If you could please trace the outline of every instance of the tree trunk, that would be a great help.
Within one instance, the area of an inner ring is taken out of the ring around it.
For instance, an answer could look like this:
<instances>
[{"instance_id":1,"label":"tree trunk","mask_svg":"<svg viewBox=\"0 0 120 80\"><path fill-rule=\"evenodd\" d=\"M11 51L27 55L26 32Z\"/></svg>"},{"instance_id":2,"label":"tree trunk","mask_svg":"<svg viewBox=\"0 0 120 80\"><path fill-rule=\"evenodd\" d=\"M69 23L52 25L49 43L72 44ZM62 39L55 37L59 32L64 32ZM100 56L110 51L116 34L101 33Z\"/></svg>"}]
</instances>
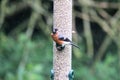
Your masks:
<instances>
[{"instance_id":1,"label":"tree trunk","mask_svg":"<svg viewBox=\"0 0 120 80\"><path fill-rule=\"evenodd\" d=\"M59 33L65 37L68 37L70 40L72 37L72 0L54 0L54 28L57 28ZM56 46L55 48L55 44L54 42L53 54L54 58L53 56L53 64L54 76L54 80L69 80L69 79L68 75L70 70L71 70L71 47L70 45L66 45L63 51L57 51Z\"/></svg>"}]
</instances>

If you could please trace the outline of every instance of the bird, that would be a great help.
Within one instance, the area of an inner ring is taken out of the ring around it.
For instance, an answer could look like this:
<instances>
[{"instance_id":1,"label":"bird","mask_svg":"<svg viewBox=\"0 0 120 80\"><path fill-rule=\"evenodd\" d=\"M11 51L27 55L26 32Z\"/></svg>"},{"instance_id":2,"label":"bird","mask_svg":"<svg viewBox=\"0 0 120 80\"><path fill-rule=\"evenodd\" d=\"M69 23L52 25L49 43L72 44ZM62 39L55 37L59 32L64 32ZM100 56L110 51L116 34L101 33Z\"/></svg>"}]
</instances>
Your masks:
<instances>
[{"instance_id":1,"label":"bird","mask_svg":"<svg viewBox=\"0 0 120 80\"><path fill-rule=\"evenodd\" d=\"M80 49L81 48L74 43L68 38L66 38L58 33L58 29L57 28L53 28L52 31L51 36L53 40L56 44L57 51L58 49L60 51L64 49L66 45L71 45L76 47Z\"/></svg>"}]
</instances>

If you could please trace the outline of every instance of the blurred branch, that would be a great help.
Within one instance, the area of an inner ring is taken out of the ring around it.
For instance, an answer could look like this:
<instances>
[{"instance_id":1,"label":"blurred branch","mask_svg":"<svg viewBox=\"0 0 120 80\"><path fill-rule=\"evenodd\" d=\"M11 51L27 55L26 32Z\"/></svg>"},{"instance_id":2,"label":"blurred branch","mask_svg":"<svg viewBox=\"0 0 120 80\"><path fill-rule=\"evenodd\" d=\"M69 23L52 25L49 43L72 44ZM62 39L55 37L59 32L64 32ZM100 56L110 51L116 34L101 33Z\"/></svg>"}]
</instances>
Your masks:
<instances>
[{"instance_id":1,"label":"blurred branch","mask_svg":"<svg viewBox=\"0 0 120 80\"><path fill-rule=\"evenodd\" d=\"M34 11L32 13L28 23L27 32L26 30L27 42L31 37L33 33L34 29L34 28L38 19L39 19L39 15L40 15L38 11L35 10L35 8L37 8L39 10L40 9L39 4L39 2L37 1L32 1L34 2L33 5L36 5L34 4L38 5L38 6L33 8ZM24 49L23 56L19 65L18 72L18 80L23 80L23 76L25 67L27 63L28 57L30 52L28 51L30 51L29 48L28 44L26 42L25 44L25 48Z\"/></svg>"},{"instance_id":2,"label":"blurred branch","mask_svg":"<svg viewBox=\"0 0 120 80\"><path fill-rule=\"evenodd\" d=\"M19 33L23 31L27 28L28 24L28 20L26 20L20 24L9 33L9 35L10 35L15 37L19 35Z\"/></svg>"},{"instance_id":3,"label":"blurred branch","mask_svg":"<svg viewBox=\"0 0 120 80\"><path fill-rule=\"evenodd\" d=\"M29 22L29 27L26 33L28 33L26 34L30 36L34 27L33 28L33 24L35 27L36 20L37 22L37 23L40 29L42 29L43 33L46 35L48 35L50 33L51 29L50 30L51 25L49 24L52 24L51 16L52 17L50 14L48 15L49 12L44 9L40 0L36 0L36 1L33 0L29 1L31 0L28 0L24 1L24 2L30 5L33 10L34 14L33 12L33 16L31 16L30 23ZM44 19L45 17L45 21Z\"/></svg>"},{"instance_id":4,"label":"blurred branch","mask_svg":"<svg viewBox=\"0 0 120 80\"><path fill-rule=\"evenodd\" d=\"M75 13L77 16L78 17L79 17L85 21L85 20L88 21L93 21L99 24L101 27L108 35L105 39L100 48L99 47L98 55L96 57L95 61L99 61L104 54L104 53L108 46L111 42L113 40L119 47L118 43L119 43L118 37L119 39L118 35L120 31L119 25L119 21L120 15L119 17L120 12L119 8L120 8L118 4L120 4L120 3L115 4L113 3L100 3L96 4L98 3L92 1L91 4L88 5L89 4L85 4L87 5L86 7L87 7L91 8L87 10L90 14L90 18L89 15L86 13L81 13L76 11ZM116 4L118 9L118 10L116 14L114 16L110 16L107 12L102 9L103 8L115 8ZM96 6L96 10L95 10L92 8L89 7L94 7ZM82 6L82 1L81 4L83 9L85 7L83 4ZM89 24L84 22L84 25L88 25ZM90 5L94 3L95 3L95 5ZM97 7L98 6L102 5L101 6L103 7ZM102 18L99 16L100 15L102 16ZM88 32L87 30L86 32ZM80 0L79 1L80 3ZM83 3L84 4L86 3ZM99 12L99 15L98 14ZM85 34L86 36L86 33Z\"/></svg>"},{"instance_id":5,"label":"blurred branch","mask_svg":"<svg viewBox=\"0 0 120 80\"><path fill-rule=\"evenodd\" d=\"M21 2L17 3L15 3L14 5L14 3L8 6L7 5L6 12L7 16L13 15L14 14L28 7L30 7L28 4Z\"/></svg>"},{"instance_id":6,"label":"blurred branch","mask_svg":"<svg viewBox=\"0 0 120 80\"><path fill-rule=\"evenodd\" d=\"M39 24L38 22L39 27L43 32L46 36L49 35L50 35L51 29L51 25L46 25L45 21L44 23L43 20L39 20ZM50 39L49 37L48 39Z\"/></svg>"},{"instance_id":7,"label":"blurred branch","mask_svg":"<svg viewBox=\"0 0 120 80\"><path fill-rule=\"evenodd\" d=\"M27 63L29 54L29 50L27 45L25 44L23 55L18 67L18 75L17 73L18 80L23 80L23 78L25 67Z\"/></svg>"},{"instance_id":8,"label":"blurred branch","mask_svg":"<svg viewBox=\"0 0 120 80\"><path fill-rule=\"evenodd\" d=\"M37 20L38 20L39 16L39 14L35 12L34 11L31 15L30 20L28 24L28 28L26 32L26 34L28 38L31 38L35 25Z\"/></svg>"},{"instance_id":9,"label":"blurred branch","mask_svg":"<svg viewBox=\"0 0 120 80\"><path fill-rule=\"evenodd\" d=\"M111 18L111 20L110 20L111 22L108 21L105 21L105 20L100 18L100 17L97 17L97 15L96 12L93 9L91 14L92 19L95 20L96 22L99 23L99 25L101 25L102 28L103 28L104 31L110 36L110 38L106 38L105 41L103 42L103 44L99 50L99 53L98 54L99 54L97 58L98 58L99 61L100 57L102 57L103 54L104 53L106 47L106 49L110 42L111 42L111 39L114 40L114 42L117 44L118 48L120 45L119 45L119 39L120 37L117 35L120 34L120 31L118 31L119 30L119 26L118 23L117 23L119 20L118 19L119 19L119 17L116 18L114 17L114 18ZM120 54L118 50L118 54ZM120 13L117 13L117 15ZM111 26L111 29L110 26ZM95 15L93 16L93 15ZM109 25L109 24L111 24ZM110 39L110 38L112 38ZM104 49L103 48L104 48ZM120 57L119 58L120 58Z\"/></svg>"},{"instance_id":10,"label":"blurred branch","mask_svg":"<svg viewBox=\"0 0 120 80\"><path fill-rule=\"evenodd\" d=\"M80 37L81 36L78 36L75 25L75 15L73 13L72 24L72 32L73 30L72 37L72 41L77 43L77 44L81 42ZM80 59L81 58L81 54L82 54L81 50L75 48L74 47L73 52L76 58Z\"/></svg>"},{"instance_id":11,"label":"blurred branch","mask_svg":"<svg viewBox=\"0 0 120 80\"><path fill-rule=\"evenodd\" d=\"M116 13L113 17L114 18L118 19L116 20L120 19L120 14L119 16L120 12L120 2L119 4L118 11Z\"/></svg>"},{"instance_id":12,"label":"blurred branch","mask_svg":"<svg viewBox=\"0 0 120 80\"><path fill-rule=\"evenodd\" d=\"M104 40L103 45L100 47L100 49L99 49L99 55L97 55L98 57L97 57L99 61L102 56L104 54L105 48L107 48L108 45L109 45L110 42L111 42L111 39L112 39L115 43L118 44L118 39L117 38L118 36L115 35L118 34L116 30L117 30L115 26L114 28L110 28L110 26L109 26L109 22L106 22L104 19L102 19L101 18L97 16L96 12L94 10L91 11L91 16L93 20L95 20L101 27L106 32L110 38L107 38ZM110 25L113 26L113 25ZM104 49L103 49L104 46ZM110 38L112 38L110 39Z\"/></svg>"},{"instance_id":13,"label":"blurred branch","mask_svg":"<svg viewBox=\"0 0 120 80\"><path fill-rule=\"evenodd\" d=\"M119 1L118 3L112 2L95 2L95 7L102 8L111 8L115 9L119 8ZM94 6L94 5L93 4L93 6Z\"/></svg>"},{"instance_id":14,"label":"blurred branch","mask_svg":"<svg viewBox=\"0 0 120 80\"><path fill-rule=\"evenodd\" d=\"M29 53L30 49L29 51L29 47L26 41L25 45L22 59L21 59L18 69L18 80L23 80L23 76L26 64L27 64L28 57L30 52ZM27 40L28 41L31 37L33 33L34 28L37 20L38 20L39 16L39 14L35 12L34 11L31 15L28 25L28 28L26 32Z\"/></svg>"},{"instance_id":15,"label":"blurred branch","mask_svg":"<svg viewBox=\"0 0 120 80\"><path fill-rule=\"evenodd\" d=\"M110 19L110 24L112 27L112 29L117 29L120 30L118 28L120 28L116 26L119 26L120 20L119 21L120 17L120 5L119 8L115 15ZM116 27L116 28L115 28L115 27Z\"/></svg>"},{"instance_id":16,"label":"blurred branch","mask_svg":"<svg viewBox=\"0 0 120 80\"><path fill-rule=\"evenodd\" d=\"M75 15L81 19L84 20L93 22L93 20L89 17L88 19L88 14L79 12L77 11L75 11ZM83 18L83 16L84 16L84 17Z\"/></svg>"},{"instance_id":17,"label":"blurred branch","mask_svg":"<svg viewBox=\"0 0 120 80\"><path fill-rule=\"evenodd\" d=\"M106 37L100 47L95 58L95 63L100 61L104 54L106 50L110 44L112 40L109 36L106 36Z\"/></svg>"},{"instance_id":18,"label":"blurred branch","mask_svg":"<svg viewBox=\"0 0 120 80\"><path fill-rule=\"evenodd\" d=\"M30 20L26 20L20 24L9 33L11 35L17 36L18 34L27 28L28 24L28 21Z\"/></svg>"},{"instance_id":19,"label":"blurred branch","mask_svg":"<svg viewBox=\"0 0 120 80\"><path fill-rule=\"evenodd\" d=\"M109 20L112 16L107 13L107 12L102 9L96 9L97 11L104 19Z\"/></svg>"},{"instance_id":20,"label":"blurred branch","mask_svg":"<svg viewBox=\"0 0 120 80\"><path fill-rule=\"evenodd\" d=\"M103 30L116 42L115 32L110 28L108 23L103 19L99 17L98 17L97 13L93 10L90 10L91 18L100 25Z\"/></svg>"},{"instance_id":21,"label":"blurred branch","mask_svg":"<svg viewBox=\"0 0 120 80\"><path fill-rule=\"evenodd\" d=\"M0 30L2 26L3 25L6 13L6 10L7 6L6 8L8 1L9 0L2 0L1 4L0 15Z\"/></svg>"},{"instance_id":22,"label":"blurred branch","mask_svg":"<svg viewBox=\"0 0 120 80\"><path fill-rule=\"evenodd\" d=\"M119 30L119 34L118 43L118 74L120 74L120 32ZM119 27L119 29L120 29L120 28ZM120 77L119 78L120 80Z\"/></svg>"},{"instance_id":23,"label":"blurred branch","mask_svg":"<svg viewBox=\"0 0 120 80\"><path fill-rule=\"evenodd\" d=\"M89 7L92 7L106 9L110 8L113 9L118 9L119 7L120 2L116 3L117 2L104 2L100 1L100 2L95 1L91 0L93 1L89 0L85 0L85 1L81 3L81 5L86 1L87 2ZM74 4L78 6L80 6L78 2L76 1ZM80 0L78 0L78 1L79 1ZM90 2L90 3L89 4L89 2Z\"/></svg>"},{"instance_id":24,"label":"blurred branch","mask_svg":"<svg viewBox=\"0 0 120 80\"><path fill-rule=\"evenodd\" d=\"M43 14L45 10L44 9L40 0L23 0L23 2L29 5L34 11L38 13Z\"/></svg>"},{"instance_id":25,"label":"blurred branch","mask_svg":"<svg viewBox=\"0 0 120 80\"><path fill-rule=\"evenodd\" d=\"M93 46L93 42L91 28L90 27L89 16L87 16L88 20L87 22L87 20L83 20L84 28L84 32L86 40L87 46L87 53L90 58L92 58L94 53L93 50L94 52L93 48L94 50ZM82 12L88 14L88 9L90 8L84 7L82 8ZM83 15L83 17L87 17L85 16Z\"/></svg>"}]
</instances>

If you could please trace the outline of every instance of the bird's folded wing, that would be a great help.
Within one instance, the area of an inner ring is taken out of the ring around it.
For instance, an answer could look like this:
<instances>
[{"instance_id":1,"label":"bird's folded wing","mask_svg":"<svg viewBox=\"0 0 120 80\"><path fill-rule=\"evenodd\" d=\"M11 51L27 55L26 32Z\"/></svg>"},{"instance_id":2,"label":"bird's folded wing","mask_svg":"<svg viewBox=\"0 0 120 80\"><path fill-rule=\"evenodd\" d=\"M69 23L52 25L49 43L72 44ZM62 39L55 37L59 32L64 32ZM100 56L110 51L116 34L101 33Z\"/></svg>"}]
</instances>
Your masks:
<instances>
[{"instance_id":1,"label":"bird's folded wing","mask_svg":"<svg viewBox=\"0 0 120 80\"><path fill-rule=\"evenodd\" d=\"M64 37L61 35L57 36L59 37L59 40L64 40Z\"/></svg>"}]
</instances>

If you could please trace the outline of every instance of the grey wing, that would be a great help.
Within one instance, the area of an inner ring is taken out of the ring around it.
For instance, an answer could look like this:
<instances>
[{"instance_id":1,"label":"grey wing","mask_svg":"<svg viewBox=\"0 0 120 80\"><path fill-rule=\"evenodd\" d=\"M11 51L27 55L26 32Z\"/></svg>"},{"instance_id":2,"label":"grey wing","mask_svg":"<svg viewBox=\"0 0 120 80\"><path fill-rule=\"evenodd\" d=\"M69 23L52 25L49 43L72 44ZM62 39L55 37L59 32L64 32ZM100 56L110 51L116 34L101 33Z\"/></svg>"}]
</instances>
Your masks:
<instances>
[{"instance_id":1,"label":"grey wing","mask_svg":"<svg viewBox=\"0 0 120 80\"><path fill-rule=\"evenodd\" d=\"M59 35L59 39L62 40L64 40L64 37L61 35Z\"/></svg>"}]
</instances>

